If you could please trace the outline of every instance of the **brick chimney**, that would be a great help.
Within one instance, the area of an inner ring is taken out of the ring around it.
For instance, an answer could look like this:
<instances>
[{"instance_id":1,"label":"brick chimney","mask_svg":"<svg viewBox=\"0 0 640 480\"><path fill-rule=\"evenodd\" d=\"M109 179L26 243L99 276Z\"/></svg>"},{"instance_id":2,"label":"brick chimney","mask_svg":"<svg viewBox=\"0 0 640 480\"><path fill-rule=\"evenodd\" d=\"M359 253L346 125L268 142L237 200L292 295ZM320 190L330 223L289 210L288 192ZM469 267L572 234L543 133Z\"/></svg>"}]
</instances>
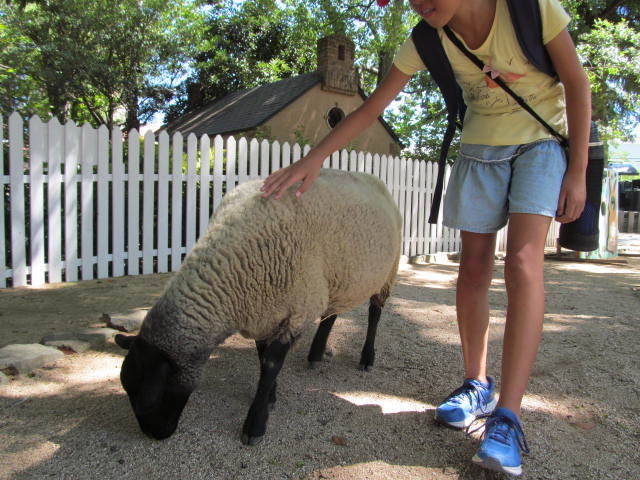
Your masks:
<instances>
[{"instance_id":1,"label":"brick chimney","mask_svg":"<svg viewBox=\"0 0 640 480\"><path fill-rule=\"evenodd\" d=\"M322 77L322 89L347 95L355 95L357 92L357 78L354 63L354 59L355 45L349 38L342 34L333 34L319 39L317 45L318 71Z\"/></svg>"}]
</instances>

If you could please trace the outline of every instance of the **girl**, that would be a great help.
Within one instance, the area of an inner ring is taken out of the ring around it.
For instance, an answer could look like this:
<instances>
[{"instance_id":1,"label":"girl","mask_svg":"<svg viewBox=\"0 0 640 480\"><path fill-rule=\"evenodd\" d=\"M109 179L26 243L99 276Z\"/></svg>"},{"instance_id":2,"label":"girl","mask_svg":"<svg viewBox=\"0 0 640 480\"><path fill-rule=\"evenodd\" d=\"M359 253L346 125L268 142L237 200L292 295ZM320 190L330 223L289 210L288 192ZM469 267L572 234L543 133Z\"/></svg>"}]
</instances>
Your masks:
<instances>
[{"instance_id":1,"label":"girl","mask_svg":"<svg viewBox=\"0 0 640 480\"><path fill-rule=\"evenodd\" d=\"M570 19L557 0L539 0L543 29L543 41L558 74L560 82L539 71L527 61L518 43L505 0L411 0L411 6L431 27L436 28L468 107L462 133L460 153L451 174L444 205L444 225L461 230L462 248L456 295L457 317L464 361L465 379L436 409L436 420L455 428L468 427L480 414L488 415L482 442L472 461L484 467L516 475L521 473L520 450L528 451L519 418L521 403L540 341L544 311L543 256L545 240L552 218L564 223L573 221L581 214L586 196L585 178L591 109L589 85L566 27ZM324 159L354 138L374 121L405 86L413 74L425 68L410 36L400 49L387 76L370 97L301 160L270 175L262 186L263 196L280 198L294 182L302 181L295 196L303 194L318 175ZM496 398L494 381L487 373L488 320L489 316L488 291L492 277L496 233L509 218L505 278L508 302L503 345L500 396ZM556 130L569 137L570 158L566 159L562 148L543 127L457 49L441 30L447 24L462 42L484 62L494 76L498 75Z\"/></svg>"}]
</instances>

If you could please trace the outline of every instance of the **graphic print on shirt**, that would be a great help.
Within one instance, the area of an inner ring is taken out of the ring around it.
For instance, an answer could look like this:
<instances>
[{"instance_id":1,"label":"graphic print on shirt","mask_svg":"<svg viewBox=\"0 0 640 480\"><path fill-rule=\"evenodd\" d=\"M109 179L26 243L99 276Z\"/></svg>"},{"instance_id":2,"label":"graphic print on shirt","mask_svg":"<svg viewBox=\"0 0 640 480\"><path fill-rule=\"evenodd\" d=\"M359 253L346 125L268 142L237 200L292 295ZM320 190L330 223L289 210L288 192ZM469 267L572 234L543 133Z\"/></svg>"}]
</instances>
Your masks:
<instances>
[{"instance_id":1,"label":"graphic print on shirt","mask_svg":"<svg viewBox=\"0 0 640 480\"><path fill-rule=\"evenodd\" d=\"M507 71L504 66L498 67L494 65L493 57L489 57L485 62L485 66L481 74L478 69L470 75L466 72L459 77L459 83L462 89L467 93L466 98L469 103L474 103L478 106L490 109L502 109L507 108L507 111L513 112L517 111L521 108L514 99L503 90L500 87L494 80L499 77L508 84L512 84L516 82L527 75L527 73L520 74ZM538 96L535 91L527 95L522 96L529 103L535 103ZM512 57L508 62L496 62L507 66L512 64L514 60ZM480 82L479 74L483 75ZM528 60L523 63L529 65ZM485 75L488 71L489 75Z\"/></svg>"},{"instance_id":2,"label":"graphic print on shirt","mask_svg":"<svg viewBox=\"0 0 640 480\"><path fill-rule=\"evenodd\" d=\"M489 57L489 61L485 65L482 71L484 73L489 73L490 77L486 75L484 77L485 82L488 88L500 88L498 84L494 81L497 77L501 77L504 82L508 84L512 83L525 76L526 73L522 74L518 74L510 72L501 72L492 66L493 59Z\"/></svg>"}]
</instances>

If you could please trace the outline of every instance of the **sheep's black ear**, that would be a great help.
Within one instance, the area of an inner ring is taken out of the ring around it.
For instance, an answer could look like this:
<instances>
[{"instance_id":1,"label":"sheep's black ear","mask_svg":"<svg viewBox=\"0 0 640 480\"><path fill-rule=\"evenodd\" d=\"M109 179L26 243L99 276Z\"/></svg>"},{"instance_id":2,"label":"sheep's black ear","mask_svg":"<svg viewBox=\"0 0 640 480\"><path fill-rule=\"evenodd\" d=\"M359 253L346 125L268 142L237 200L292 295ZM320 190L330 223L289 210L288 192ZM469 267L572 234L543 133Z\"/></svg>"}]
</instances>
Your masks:
<instances>
[{"instance_id":1,"label":"sheep's black ear","mask_svg":"<svg viewBox=\"0 0 640 480\"><path fill-rule=\"evenodd\" d=\"M115 335L115 340L116 344L120 346L122 348L128 350L131 346L133 342L137 337L137 335L130 335L128 336L120 334L116 334L118 335Z\"/></svg>"}]
</instances>

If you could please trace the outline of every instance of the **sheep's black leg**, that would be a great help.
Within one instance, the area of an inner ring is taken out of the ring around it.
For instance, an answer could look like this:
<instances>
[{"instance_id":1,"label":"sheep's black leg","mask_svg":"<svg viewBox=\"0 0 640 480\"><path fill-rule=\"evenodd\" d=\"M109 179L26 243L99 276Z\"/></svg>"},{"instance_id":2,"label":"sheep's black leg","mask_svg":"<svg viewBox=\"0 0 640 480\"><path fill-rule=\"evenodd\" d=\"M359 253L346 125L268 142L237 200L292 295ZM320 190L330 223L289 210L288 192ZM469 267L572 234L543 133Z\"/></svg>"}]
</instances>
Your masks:
<instances>
[{"instance_id":1,"label":"sheep's black leg","mask_svg":"<svg viewBox=\"0 0 640 480\"><path fill-rule=\"evenodd\" d=\"M359 368L362 370L369 371L374 364L375 354L375 348L374 348L376 333L379 320L381 315L382 307L375 301L371 300L369 308L368 326L366 340L361 355Z\"/></svg>"},{"instance_id":2,"label":"sheep's black leg","mask_svg":"<svg viewBox=\"0 0 640 480\"><path fill-rule=\"evenodd\" d=\"M264 362L264 354L267 344L265 341L256 341L256 345L260 362L261 368ZM269 410L272 410L275 404L276 400L276 395L277 383L275 379L272 388L269 394L268 406Z\"/></svg>"},{"instance_id":3,"label":"sheep's black leg","mask_svg":"<svg viewBox=\"0 0 640 480\"><path fill-rule=\"evenodd\" d=\"M319 325L308 354L309 368L315 368L318 362L322 361L326 348L327 340L336 319L338 315L332 315L321 321Z\"/></svg>"},{"instance_id":4,"label":"sheep's black leg","mask_svg":"<svg viewBox=\"0 0 640 480\"><path fill-rule=\"evenodd\" d=\"M276 378L282 366L287 353L291 346L292 342L282 343L277 340L275 340L267 345L258 347L259 353L262 348L260 371L260 377L256 394L243 426L242 437L242 443L249 445L255 445L260 442L266 430L266 425L268 418L268 411L270 395L275 385Z\"/></svg>"}]
</instances>

